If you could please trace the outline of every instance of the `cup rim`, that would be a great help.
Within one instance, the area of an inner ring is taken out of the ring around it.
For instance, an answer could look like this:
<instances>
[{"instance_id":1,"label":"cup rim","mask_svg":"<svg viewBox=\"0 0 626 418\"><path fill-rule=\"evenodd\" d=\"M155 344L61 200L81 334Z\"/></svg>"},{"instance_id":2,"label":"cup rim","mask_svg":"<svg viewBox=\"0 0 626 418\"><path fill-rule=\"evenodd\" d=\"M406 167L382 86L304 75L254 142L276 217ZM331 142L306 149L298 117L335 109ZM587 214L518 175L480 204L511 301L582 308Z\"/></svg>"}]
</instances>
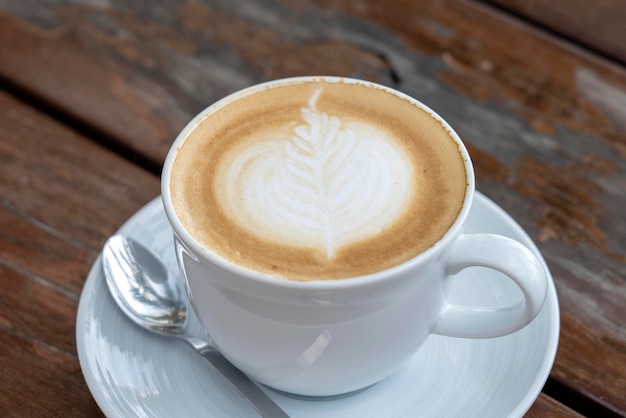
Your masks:
<instances>
[{"instance_id":1,"label":"cup rim","mask_svg":"<svg viewBox=\"0 0 626 418\"><path fill-rule=\"evenodd\" d=\"M282 78L255 84L230 94L209 105L189 121L173 142L164 161L161 177L161 195L166 215L175 234L195 255L216 266L239 277L257 282L262 284L297 289L310 289L315 290L349 288L380 282L398 276L420 264L424 264L438 257L445 249L460 234L473 202L475 186L475 177L470 155L460 137L446 121L432 109L417 99L395 89L375 82L346 77L316 75ZM462 207L453 223L439 240L430 247L407 261L381 271L349 278L310 280L306 281L292 280L256 271L239 265L211 252L196 240L187 230L178 217L172 203L169 184L172 168L179 150L194 129L209 115L235 101L263 89L284 85L317 81L352 84L360 84L380 89L409 101L427 113L435 120L440 123L457 145L464 163L467 183Z\"/></svg>"}]
</instances>

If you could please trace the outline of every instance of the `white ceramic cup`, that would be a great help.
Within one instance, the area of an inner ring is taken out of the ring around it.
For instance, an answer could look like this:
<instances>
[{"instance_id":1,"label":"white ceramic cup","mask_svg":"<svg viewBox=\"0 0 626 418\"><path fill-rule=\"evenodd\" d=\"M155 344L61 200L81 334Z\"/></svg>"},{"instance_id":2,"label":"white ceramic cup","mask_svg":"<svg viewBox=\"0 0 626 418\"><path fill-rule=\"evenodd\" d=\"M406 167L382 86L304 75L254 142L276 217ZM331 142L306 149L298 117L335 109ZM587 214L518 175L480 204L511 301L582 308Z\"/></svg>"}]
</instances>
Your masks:
<instances>
[{"instance_id":1,"label":"white ceramic cup","mask_svg":"<svg viewBox=\"0 0 626 418\"><path fill-rule=\"evenodd\" d=\"M165 162L162 177L162 194L165 210L174 232L178 262L194 309L217 349L238 368L255 380L279 390L300 395L321 396L337 395L367 387L390 375L410 359L430 333L463 338L486 338L502 336L523 328L538 314L544 302L547 288L547 276L541 261L525 246L509 238L491 234L463 234L463 227L472 205L475 185L472 165L466 149L458 136L441 117L420 102L390 88L383 87L387 92L410 100L444 125L457 143L464 159L467 178L465 201L456 221L433 247L404 263L376 274L346 279L301 282L277 279L236 265L213 254L205 248L184 228L173 207L169 185L172 166L180 146L203 118L224 106L236 106L236 98L274 84L310 81L311 76L298 79L277 80L245 89L218 102L203 111L187 125L174 142ZM464 269L475 265L501 271L518 285L523 295L517 304L493 307L453 305L447 301L449 278ZM359 81L377 88L382 86Z\"/></svg>"}]
</instances>

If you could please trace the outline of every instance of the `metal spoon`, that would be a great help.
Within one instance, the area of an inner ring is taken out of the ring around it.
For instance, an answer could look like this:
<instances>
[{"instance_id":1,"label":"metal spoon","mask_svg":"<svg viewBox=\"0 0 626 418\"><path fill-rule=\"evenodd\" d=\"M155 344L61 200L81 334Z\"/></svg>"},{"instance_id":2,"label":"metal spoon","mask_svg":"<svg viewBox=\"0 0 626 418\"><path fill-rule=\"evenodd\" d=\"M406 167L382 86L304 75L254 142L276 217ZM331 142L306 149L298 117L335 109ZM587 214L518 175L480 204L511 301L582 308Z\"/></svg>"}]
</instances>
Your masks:
<instances>
[{"instance_id":1,"label":"metal spoon","mask_svg":"<svg viewBox=\"0 0 626 418\"><path fill-rule=\"evenodd\" d=\"M215 368L248 403L263 417L288 418L287 414L277 405L255 384L244 374L227 361L209 342L190 333L188 325L190 316L186 295L179 280L168 274L167 269L160 259L147 248L133 239L115 234L107 240L102 253L103 266L108 288L113 298L124 313L137 324L149 330L164 336L176 337L186 342L211 363Z\"/></svg>"}]
</instances>

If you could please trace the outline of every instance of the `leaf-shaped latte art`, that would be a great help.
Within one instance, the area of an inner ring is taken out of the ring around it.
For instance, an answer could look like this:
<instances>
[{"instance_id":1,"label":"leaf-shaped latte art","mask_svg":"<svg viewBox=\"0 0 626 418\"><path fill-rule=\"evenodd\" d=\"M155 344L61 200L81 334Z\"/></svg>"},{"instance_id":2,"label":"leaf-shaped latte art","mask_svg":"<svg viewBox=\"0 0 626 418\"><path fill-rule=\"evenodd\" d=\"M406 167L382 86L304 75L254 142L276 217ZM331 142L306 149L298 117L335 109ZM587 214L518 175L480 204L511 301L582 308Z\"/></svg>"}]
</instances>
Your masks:
<instances>
[{"instance_id":1,"label":"leaf-shaped latte art","mask_svg":"<svg viewBox=\"0 0 626 418\"><path fill-rule=\"evenodd\" d=\"M364 122L343 121L338 117L317 110L316 103L320 90L311 97L309 105L301 110L302 121L297 123L291 136L260 141L242 150L226 167L226 209L238 223L264 239L287 245L316 250L326 258L332 259L341 247L375 235L393 223L401 213L414 187L412 181L411 166L397 142L387 133Z\"/></svg>"}]
</instances>

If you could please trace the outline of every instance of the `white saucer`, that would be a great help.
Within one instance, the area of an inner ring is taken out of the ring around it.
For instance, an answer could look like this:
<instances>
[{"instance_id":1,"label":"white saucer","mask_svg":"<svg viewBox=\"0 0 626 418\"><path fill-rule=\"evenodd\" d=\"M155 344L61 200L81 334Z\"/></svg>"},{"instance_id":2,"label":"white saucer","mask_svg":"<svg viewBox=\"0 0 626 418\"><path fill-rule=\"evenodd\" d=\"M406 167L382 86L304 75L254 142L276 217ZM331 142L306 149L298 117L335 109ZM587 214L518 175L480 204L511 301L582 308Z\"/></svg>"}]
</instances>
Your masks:
<instances>
[{"instance_id":1,"label":"white saucer","mask_svg":"<svg viewBox=\"0 0 626 418\"><path fill-rule=\"evenodd\" d=\"M385 380L365 390L348 396L325 399L305 399L292 397L263 388L291 417L299 417L493 417L522 416L538 396L554 362L559 336L559 310L554 284L551 277L546 304L537 318L523 330L505 337L486 340L468 340L431 335L408 366ZM154 335L140 328L124 317L108 294L99 257L88 276L81 296L77 319L77 346L81 367L90 390L106 417L252 417L256 415L214 373L208 363L180 341ZM160 198L156 198L129 219L119 232L133 237L147 244L165 259L172 273L177 271L170 229L163 210ZM477 267L459 275L452 298L457 302L498 300L519 298L519 292L515 286L494 277L495 273ZM466 232L493 232L512 237L539 252L525 232L500 208L478 192L467 225Z\"/></svg>"}]
</instances>

